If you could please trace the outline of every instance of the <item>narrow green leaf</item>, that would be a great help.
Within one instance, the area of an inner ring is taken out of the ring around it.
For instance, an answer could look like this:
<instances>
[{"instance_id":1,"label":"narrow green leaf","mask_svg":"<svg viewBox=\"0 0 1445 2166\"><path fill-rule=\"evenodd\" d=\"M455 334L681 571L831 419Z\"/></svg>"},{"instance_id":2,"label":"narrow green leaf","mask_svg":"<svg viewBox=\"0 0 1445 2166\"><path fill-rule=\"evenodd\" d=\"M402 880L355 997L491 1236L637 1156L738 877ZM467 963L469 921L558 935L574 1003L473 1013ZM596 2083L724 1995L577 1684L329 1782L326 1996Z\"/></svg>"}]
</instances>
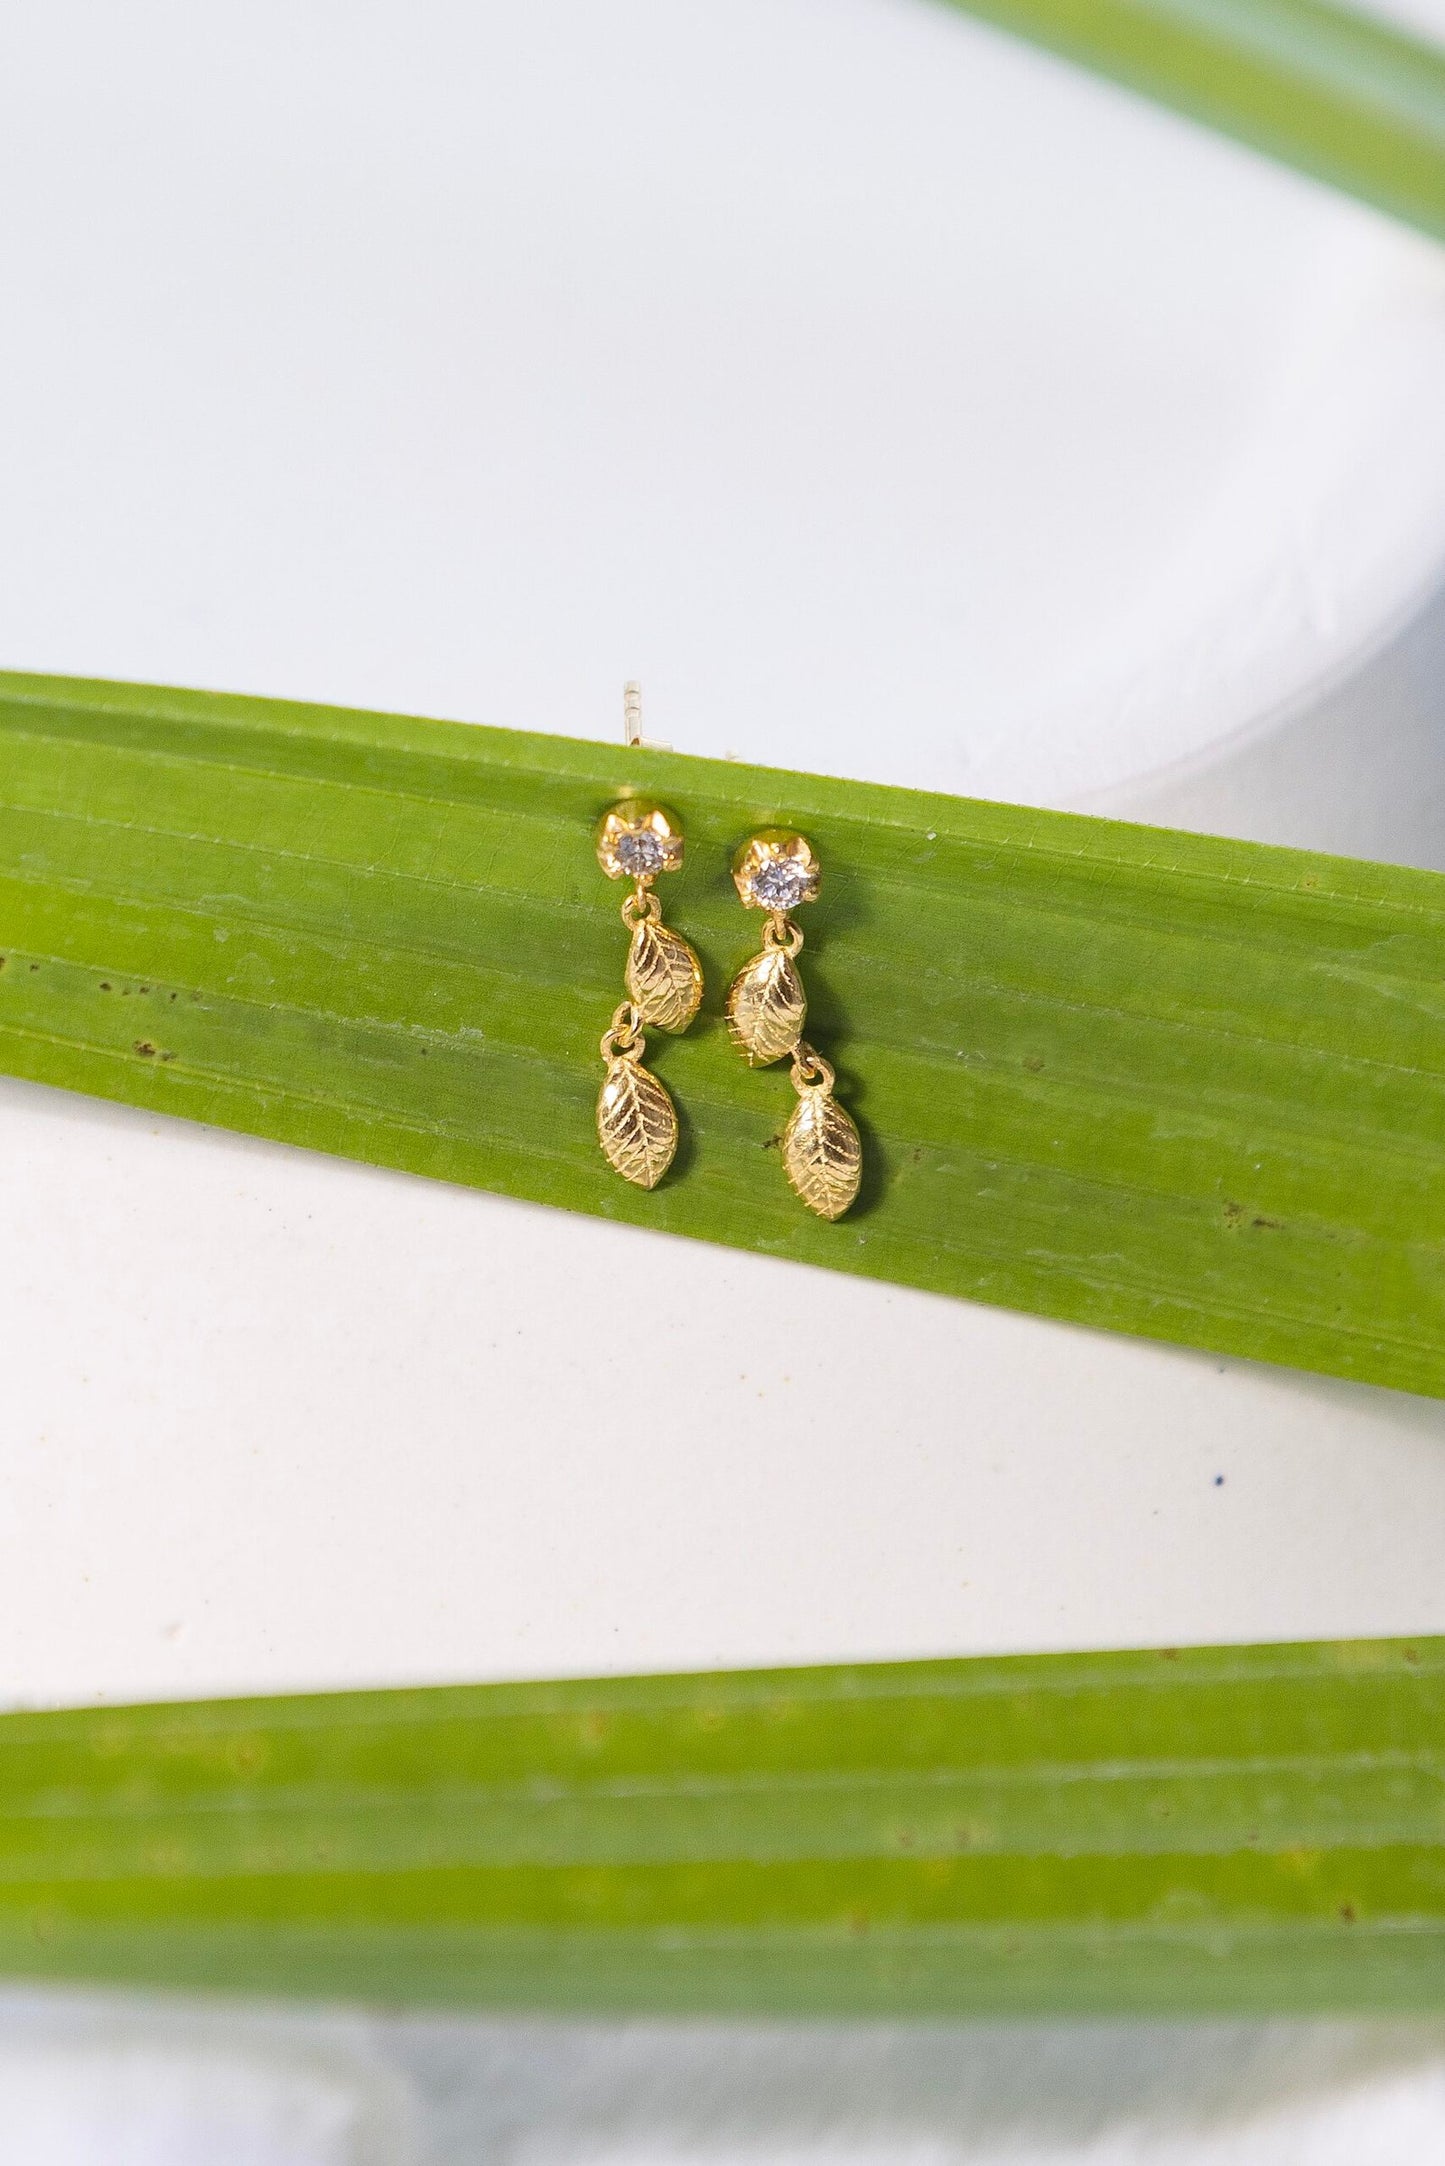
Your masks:
<instances>
[{"instance_id":1,"label":"narrow green leaf","mask_svg":"<svg viewBox=\"0 0 1445 2166\"><path fill-rule=\"evenodd\" d=\"M12 1073L348 1156L938 1291L1436 1394L1445 1393L1445 881L1439 875L604 745L203 694L0 677L0 1066ZM681 1040L654 1039L649 1057L685 1123L676 1165L651 1194L617 1178L597 1148L598 1038L620 996L628 940L591 848L592 823L619 791L640 784L675 803L690 841L667 914L702 952L710 1014ZM727 982L757 942L727 875L731 850L754 828L783 821L804 828L823 857L824 890L808 917L809 1036L839 1067L839 1096L864 1131L865 1188L850 1215L831 1225L802 1210L788 1187L776 1143L795 1098L785 1072L748 1070L720 1021Z\"/></svg>"},{"instance_id":2,"label":"narrow green leaf","mask_svg":"<svg viewBox=\"0 0 1445 2166\"><path fill-rule=\"evenodd\" d=\"M950 4L1008 31L1027 37L1445 239L1445 52L1375 18L1319 0L950 0Z\"/></svg>"},{"instance_id":3,"label":"narrow green leaf","mask_svg":"<svg viewBox=\"0 0 1445 2166\"><path fill-rule=\"evenodd\" d=\"M1065 1656L398 1692L16 1716L0 1719L0 1973L548 2009L833 2012L1368 2010L1445 2008L1445 1640Z\"/></svg>"}]
</instances>

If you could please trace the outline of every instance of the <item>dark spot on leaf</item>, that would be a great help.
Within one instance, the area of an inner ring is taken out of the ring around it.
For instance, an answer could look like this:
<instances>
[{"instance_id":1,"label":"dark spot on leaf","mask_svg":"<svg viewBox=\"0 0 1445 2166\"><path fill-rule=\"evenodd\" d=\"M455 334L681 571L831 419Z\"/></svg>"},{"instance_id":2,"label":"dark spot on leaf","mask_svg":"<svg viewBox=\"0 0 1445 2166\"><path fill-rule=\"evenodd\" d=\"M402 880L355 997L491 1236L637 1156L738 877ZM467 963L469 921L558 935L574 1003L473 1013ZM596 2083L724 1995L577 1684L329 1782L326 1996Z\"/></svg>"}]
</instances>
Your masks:
<instances>
[{"instance_id":1,"label":"dark spot on leaf","mask_svg":"<svg viewBox=\"0 0 1445 2166\"><path fill-rule=\"evenodd\" d=\"M102 992L109 993L112 989L110 981L101 981L99 988Z\"/></svg>"},{"instance_id":2,"label":"dark spot on leaf","mask_svg":"<svg viewBox=\"0 0 1445 2166\"><path fill-rule=\"evenodd\" d=\"M1276 1230L1282 1230L1282 1221L1266 1216L1255 1216L1252 1221L1252 1226L1259 1229Z\"/></svg>"},{"instance_id":3,"label":"dark spot on leaf","mask_svg":"<svg viewBox=\"0 0 1445 2166\"><path fill-rule=\"evenodd\" d=\"M923 1151L921 1147L915 1146L912 1152L912 1162L919 1165L923 1160Z\"/></svg>"},{"instance_id":4,"label":"dark spot on leaf","mask_svg":"<svg viewBox=\"0 0 1445 2166\"><path fill-rule=\"evenodd\" d=\"M160 1059L164 1062L168 1062L175 1059L177 1054L172 1050L167 1050L160 1053Z\"/></svg>"},{"instance_id":5,"label":"dark spot on leaf","mask_svg":"<svg viewBox=\"0 0 1445 2166\"><path fill-rule=\"evenodd\" d=\"M1352 1924L1356 1921L1356 1909L1352 1903L1347 1902L1339 1905L1339 1915L1344 1922Z\"/></svg>"},{"instance_id":6,"label":"dark spot on leaf","mask_svg":"<svg viewBox=\"0 0 1445 2166\"><path fill-rule=\"evenodd\" d=\"M1174 1647L1167 1647L1157 1650L1160 1660L1177 1661L1179 1657L1179 1649Z\"/></svg>"},{"instance_id":7,"label":"dark spot on leaf","mask_svg":"<svg viewBox=\"0 0 1445 2166\"><path fill-rule=\"evenodd\" d=\"M41 966L36 962L31 962L28 967L31 972L38 972Z\"/></svg>"},{"instance_id":8,"label":"dark spot on leaf","mask_svg":"<svg viewBox=\"0 0 1445 2166\"><path fill-rule=\"evenodd\" d=\"M1402 1657L1405 1662L1414 1665L1419 1663L1420 1658L1418 1649L1412 1646L1407 1646L1402 1651Z\"/></svg>"},{"instance_id":9,"label":"dark spot on leaf","mask_svg":"<svg viewBox=\"0 0 1445 2166\"><path fill-rule=\"evenodd\" d=\"M1222 1207L1225 1224L1228 1229L1233 1230L1238 1227L1244 1216L1244 1206L1232 1200L1226 1199L1223 1203Z\"/></svg>"},{"instance_id":10,"label":"dark spot on leaf","mask_svg":"<svg viewBox=\"0 0 1445 2166\"><path fill-rule=\"evenodd\" d=\"M1302 888L1308 890L1318 889L1318 877L1313 875L1303 876L1299 884Z\"/></svg>"},{"instance_id":11,"label":"dark spot on leaf","mask_svg":"<svg viewBox=\"0 0 1445 2166\"><path fill-rule=\"evenodd\" d=\"M168 995L169 1001L175 1001L178 996L176 991L172 990Z\"/></svg>"},{"instance_id":12,"label":"dark spot on leaf","mask_svg":"<svg viewBox=\"0 0 1445 2166\"><path fill-rule=\"evenodd\" d=\"M158 1050L154 1044L146 1040L135 1041L133 1049L136 1054L144 1058L153 1058Z\"/></svg>"},{"instance_id":13,"label":"dark spot on leaf","mask_svg":"<svg viewBox=\"0 0 1445 2166\"><path fill-rule=\"evenodd\" d=\"M1045 1064L1042 1056L1035 1054L1030 1054L1023 1057L1023 1068L1032 1073L1042 1072Z\"/></svg>"},{"instance_id":14,"label":"dark spot on leaf","mask_svg":"<svg viewBox=\"0 0 1445 2166\"><path fill-rule=\"evenodd\" d=\"M780 1132L775 1132L762 1145L763 1150L776 1150L781 1148L782 1137Z\"/></svg>"}]
</instances>

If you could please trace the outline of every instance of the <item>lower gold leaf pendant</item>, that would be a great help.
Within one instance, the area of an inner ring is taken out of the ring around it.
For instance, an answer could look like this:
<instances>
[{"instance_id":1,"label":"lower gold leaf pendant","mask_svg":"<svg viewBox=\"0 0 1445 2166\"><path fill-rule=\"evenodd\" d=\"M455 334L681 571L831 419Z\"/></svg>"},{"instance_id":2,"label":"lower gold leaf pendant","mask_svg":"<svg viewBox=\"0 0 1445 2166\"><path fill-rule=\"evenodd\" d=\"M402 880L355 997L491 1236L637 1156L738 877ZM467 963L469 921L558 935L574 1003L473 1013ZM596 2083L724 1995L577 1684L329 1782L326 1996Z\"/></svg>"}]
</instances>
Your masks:
<instances>
[{"instance_id":1,"label":"lower gold leaf pendant","mask_svg":"<svg viewBox=\"0 0 1445 2166\"><path fill-rule=\"evenodd\" d=\"M612 1167L624 1178L649 1191L660 1181L674 1157L678 1139L677 1116L670 1094L642 1063L646 1044L641 1035L641 1018L635 1004L622 1003L600 1045L609 1067L598 1098L597 1123L599 1142Z\"/></svg>"},{"instance_id":2,"label":"lower gold leaf pendant","mask_svg":"<svg viewBox=\"0 0 1445 2166\"><path fill-rule=\"evenodd\" d=\"M820 1216L831 1221L841 1217L856 1199L861 1179L862 1157L861 1142L855 1122L833 1096L834 1072L830 1064L805 1043L797 1045L791 1076L799 1098L782 1137L782 1155L786 1175L800 1201Z\"/></svg>"}]
</instances>

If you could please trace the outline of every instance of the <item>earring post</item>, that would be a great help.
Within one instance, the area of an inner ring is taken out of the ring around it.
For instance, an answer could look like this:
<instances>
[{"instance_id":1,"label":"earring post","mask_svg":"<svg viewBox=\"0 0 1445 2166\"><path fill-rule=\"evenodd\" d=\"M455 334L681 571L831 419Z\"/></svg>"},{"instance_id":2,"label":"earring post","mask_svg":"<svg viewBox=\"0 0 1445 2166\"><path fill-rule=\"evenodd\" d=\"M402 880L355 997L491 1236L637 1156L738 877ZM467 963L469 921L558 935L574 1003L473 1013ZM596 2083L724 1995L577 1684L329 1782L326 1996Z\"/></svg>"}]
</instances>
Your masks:
<instances>
[{"instance_id":1,"label":"earring post","mask_svg":"<svg viewBox=\"0 0 1445 2166\"><path fill-rule=\"evenodd\" d=\"M637 680L628 680L623 687L623 718L624 740L628 747L640 747L642 743L641 702L641 685Z\"/></svg>"}]
</instances>

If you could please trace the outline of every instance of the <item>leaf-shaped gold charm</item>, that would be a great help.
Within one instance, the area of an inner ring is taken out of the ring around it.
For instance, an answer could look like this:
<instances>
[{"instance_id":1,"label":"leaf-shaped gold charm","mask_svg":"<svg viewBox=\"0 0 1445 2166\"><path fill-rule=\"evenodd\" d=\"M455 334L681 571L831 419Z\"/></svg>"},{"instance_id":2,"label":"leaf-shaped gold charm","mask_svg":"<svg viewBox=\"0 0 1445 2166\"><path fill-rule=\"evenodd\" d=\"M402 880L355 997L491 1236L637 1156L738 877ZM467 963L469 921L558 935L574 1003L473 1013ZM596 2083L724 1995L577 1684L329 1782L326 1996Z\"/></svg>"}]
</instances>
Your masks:
<instances>
[{"instance_id":1,"label":"leaf-shaped gold charm","mask_svg":"<svg viewBox=\"0 0 1445 2166\"><path fill-rule=\"evenodd\" d=\"M809 1090L802 1094L785 1130L782 1143L783 1162L789 1180L802 1203L825 1219L836 1220L847 1210L857 1196L861 1175L861 1142L854 1122L828 1090Z\"/></svg>"},{"instance_id":2,"label":"leaf-shaped gold charm","mask_svg":"<svg viewBox=\"0 0 1445 2166\"><path fill-rule=\"evenodd\" d=\"M703 976L699 960L688 942L668 927L650 919L637 923L626 965L626 986L643 1022L675 1033L685 1030L695 1017L703 992Z\"/></svg>"},{"instance_id":3,"label":"leaf-shaped gold charm","mask_svg":"<svg viewBox=\"0 0 1445 2166\"><path fill-rule=\"evenodd\" d=\"M636 1059L613 1058L597 1101L598 1140L609 1161L620 1176L646 1189L654 1188L671 1163L678 1141L678 1123L672 1100L663 1085Z\"/></svg>"},{"instance_id":4,"label":"leaf-shaped gold charm","mask_svg":"<svg viewBox=\"0 0 1445 2166\"><path fill-rule=\"evenodd\" d=\"M752 1066L767 1065L791 1053L798 1044L806 1017L807 1003L801 977L790 956L783 949L766 950L743 967L730 988L727 1005L728 1024L731 1035Z\"/></svg>"}]
</instances>

